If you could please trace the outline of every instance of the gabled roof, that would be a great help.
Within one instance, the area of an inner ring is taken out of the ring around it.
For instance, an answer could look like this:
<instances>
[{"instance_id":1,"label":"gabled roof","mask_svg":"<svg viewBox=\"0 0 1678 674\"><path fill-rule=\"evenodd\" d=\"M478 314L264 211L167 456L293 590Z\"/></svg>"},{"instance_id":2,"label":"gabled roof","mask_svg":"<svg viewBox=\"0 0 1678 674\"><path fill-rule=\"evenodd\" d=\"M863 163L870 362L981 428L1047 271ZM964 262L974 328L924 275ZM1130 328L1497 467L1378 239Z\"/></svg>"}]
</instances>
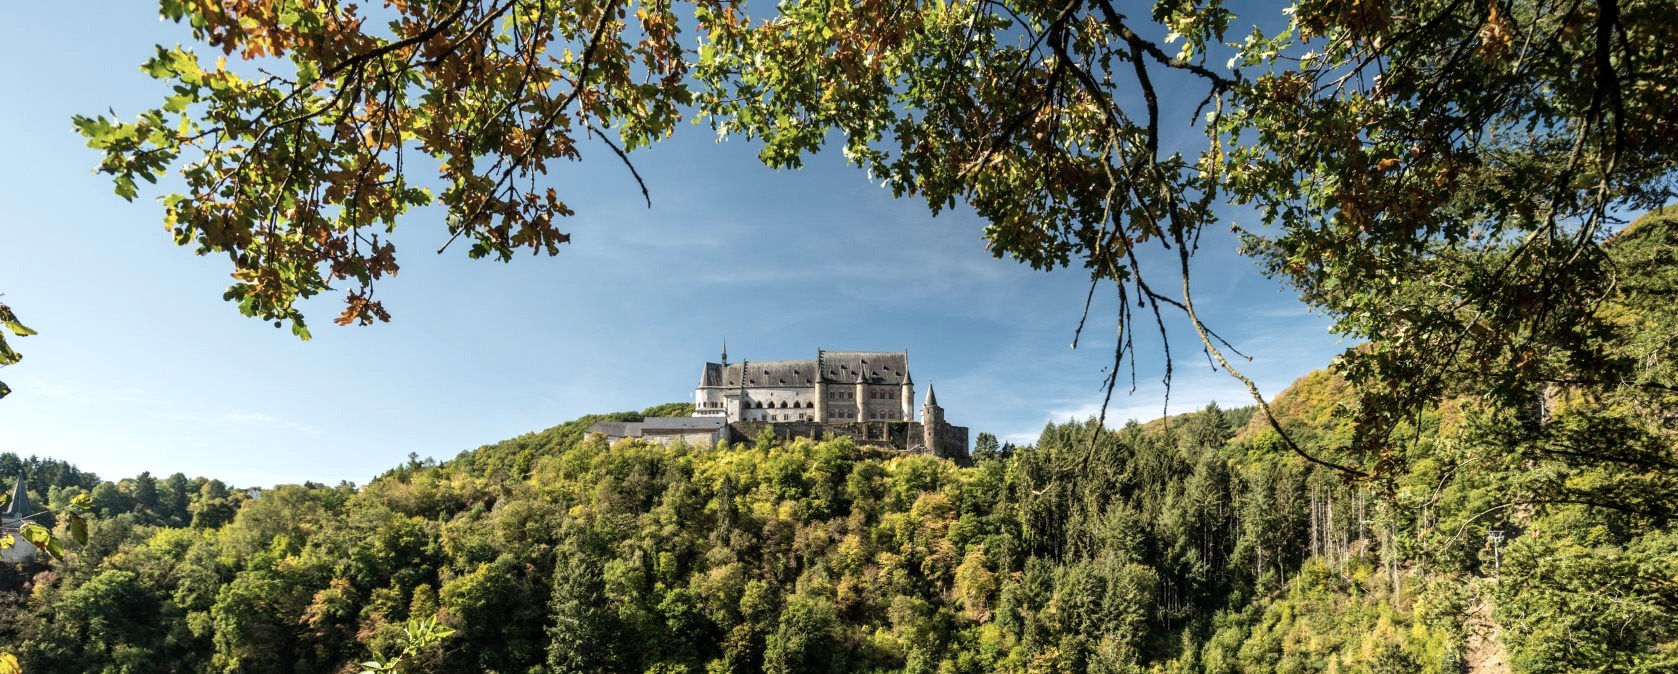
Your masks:
<instances>
[{"instance_id":1,"label":"gabled roof","mask_svg":"<svg viewBox=\"0 0 1678 674\"><path fill-rule=\"evenodd\" d=\"M589 427L587 433L601 433L611 437L642 437L642 422L597 422Z\"/></svg>"},{"instance_id":2,"label":"gabled roof","mask_svg":"<svg viewBox=\"0 0 1678 674\"><path fill-rule=\"evenodd\" d=\"M716 363L707 363L702 374L700 387L738 387L742 385L742 377L746 378L744 385L750 387L798 387L814 385L816 375L816 360L792 360L788 361L749 361L745 363L724 365Z\"/></svg>"},{"instance_id":3,"label":"gabled roof","mask_svg":"<svg viewBox=\"0 0 1678 674\"><path fill-rule=\"evenodd\" d=\"M909 375L906 352L821 351L820 358L823 379L831 383L856 383L860 377L866 383L880 385L899 385L912 382Z\"/></svg>"},{"instance_id":4,"label":"gabled roof","mask_svg":"<svg viewBox=\"0 0 1678 674\"><path fill-rule=\"evenodd\" d=\"M861 380L869 384L890 385L912 384L905 352L819 351L816 360L748 361L736 364L705 363L699 387L794 387L811 386L820 381L830 384L854 384Z\"/></svg>"},{"instance_id":5,"label":"gabled roof","mask_svg":"<svg viewBox=\"0 0 1678 674\"><path fill-rule=\"evenodd\" d=\"M647 417L641 423L642 432L664 430L717 430L726 425L726 419L719 416L707 416L703 417Z\"/></svg>"},{"instance_id":6,"label":"gabled roof","mask_svg":"<svg viewBox=\"0 0 1678 674\"><path fill-rule=\"evenodd\" d=\"M699 385L699 387L705 387L724 386L724 365L717 363L711 363L707 362L704 367Z\"/></svg>"},{"instance_id":7,"label":"gabled roof","mask_svg":"<svg viewBox=\"0 0 1678 674\"><path fill-rule=\"evenodd\" d=\"M747 386L803 386L814 385L817 374L815 360L788 360L786 361L752 361L742 365Z\"/></svg>"}]
</instances>

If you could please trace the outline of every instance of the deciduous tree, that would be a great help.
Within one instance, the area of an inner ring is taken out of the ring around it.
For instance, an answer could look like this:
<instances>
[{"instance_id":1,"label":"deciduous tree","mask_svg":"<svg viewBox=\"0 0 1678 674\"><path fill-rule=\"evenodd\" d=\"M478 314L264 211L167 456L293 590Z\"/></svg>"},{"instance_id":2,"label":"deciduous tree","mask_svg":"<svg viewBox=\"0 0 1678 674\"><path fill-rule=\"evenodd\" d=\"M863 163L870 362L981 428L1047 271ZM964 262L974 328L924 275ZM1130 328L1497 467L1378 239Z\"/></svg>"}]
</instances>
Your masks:
<instances>
[{"instance_id":1,"label":"deciduous tree","mask_svg":"<svg viewBox=\"0 0 1678 674\"><path fill-rule=\"evenodd\" d=\"M1299 0L1278 13L1239 16L1221 0L1158 0L1146 11L1107 0L787 1L753 24L740 4L715 0L421 0L160 2L163 17L188 24L216 61L189 48L159 48L143 70L173 86L163 104L126 121L100 115L75 119L125 199L138 195L137 181L178 174L185 188L162 199L177 242L229 258L236 281L226 294L244 313L306 330L296 300L344 285L343 325L388 319L374 284L398 269L391 233L404 211L433 202L448 208L441 248L463 238L471 256L507 259L520 249L553 254L569 239L556 222L572 211L541 175L593 142L611 162L670 133L685 115L706 121L721 134L759 138L767 165L793 167L830 141L899 196L922 198L937 212L960 200L983 216L991 252L1041 268L1079 265L1117 296L1118 345L1106 379L1110 396L1133 359L1133 329L1177 315L1195 330L1210 361L1244 383L1261 409L1267 403L1196 304L1190 263L1214 227L1244 225L1242 249L1336 320L1337 331L1369 344L1346 354L1338 367L1365 395L1350 445L1307 451L1264 412L1286 447L1312 461L1360 476L1388 469L1394 428L1465 379L1512 397L1555 375L1551 361L1589 361L1595 307L1616 278L1599 245L1616 227L1616 215L1661 204L1670 197L1678 128L1672 117L1678 12L1668 0ZM433 158L437 180L414 175L413 153ZM1228 222L1229 206L1256 208L1260 223Z\"/></svg>"}]
</instances>

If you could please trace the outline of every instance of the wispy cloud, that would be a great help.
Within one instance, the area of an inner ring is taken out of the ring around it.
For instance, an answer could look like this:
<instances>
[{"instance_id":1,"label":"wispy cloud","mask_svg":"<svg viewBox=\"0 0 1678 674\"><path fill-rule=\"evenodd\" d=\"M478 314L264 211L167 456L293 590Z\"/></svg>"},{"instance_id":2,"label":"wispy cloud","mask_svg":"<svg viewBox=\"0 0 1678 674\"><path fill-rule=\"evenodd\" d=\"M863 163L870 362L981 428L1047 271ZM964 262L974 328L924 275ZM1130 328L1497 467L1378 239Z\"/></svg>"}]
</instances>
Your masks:
<instances>
[{"instance_id":1,"label":"wispy cloud","mask_svg":"<svg viewBox=\"0 0 1678 674\"><path fill-rule=\"evenodd\" d=\"M322 436L321 430L313 426L264 412L244 410L215 412L164 412L154 415L156 419L202 426L211 426L244 430L258 429L306 434L312 436Z\"/></svg>"}]
</instances>

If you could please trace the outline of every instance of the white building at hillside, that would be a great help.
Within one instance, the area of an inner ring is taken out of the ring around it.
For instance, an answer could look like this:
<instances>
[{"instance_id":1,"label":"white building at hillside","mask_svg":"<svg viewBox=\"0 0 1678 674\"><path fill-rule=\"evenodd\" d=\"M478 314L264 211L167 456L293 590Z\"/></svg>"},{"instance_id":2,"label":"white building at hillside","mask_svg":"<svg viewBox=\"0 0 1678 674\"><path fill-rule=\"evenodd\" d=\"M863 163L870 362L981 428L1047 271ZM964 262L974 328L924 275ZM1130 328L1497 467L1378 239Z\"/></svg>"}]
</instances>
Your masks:
<instances>
[{"instance_id":1,"label":"white building at hillside","mask_svg":"<svg viewBox=\"0 0 1678 674\"><path fill-rule=\"evenodd\" d=\"M696 417L720 417L729 422L749 421L835 423L882 421L914 421L914 386L907 361L907 352L820 351L814 360L751 361L729 364L725 343L721 363L706 363L694 395Z\"/></svg>"}]
</instances>

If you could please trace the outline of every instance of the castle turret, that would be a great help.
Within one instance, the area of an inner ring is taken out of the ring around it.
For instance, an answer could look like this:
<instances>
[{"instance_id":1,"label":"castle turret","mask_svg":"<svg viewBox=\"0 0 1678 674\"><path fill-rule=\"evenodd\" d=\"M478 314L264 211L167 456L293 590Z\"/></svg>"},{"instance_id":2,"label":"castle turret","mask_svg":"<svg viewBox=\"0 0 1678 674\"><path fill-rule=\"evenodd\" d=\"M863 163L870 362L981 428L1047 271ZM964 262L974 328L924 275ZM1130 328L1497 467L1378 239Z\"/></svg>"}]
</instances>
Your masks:
<instances>
[{"instance_id":1,"label":"castle turret","mask_svg":"<svg viewBox=\"0 0 1678 674\"><path fill-rule=\"evenodd\" d=\"M819 348L815 365L814 390L814 412L815 420L819 423L826 423L828 419L826 408L827 391L826 384L826 371L823 359L823 351Z\"/></svg>"},{"instance_id":2,"label":"castle turret","mask_svg":"<svg viewBox=\"0 0 1678 674\"><path fill-rule=\"evenodd\" d=\"M935 455L939 454L940 428L943 424L943 410L937 403L933 386L929 384L927 395L922 410L922 422L924 444L928 452Z\"/></svg>"},{"instance_id":3,"label":"castle turret","mask_svg":"<svg viewBox=\"0 0 1678 674\"><path fill-rule=\"evenodd\" d=\"M743 360L740 366L738 382L738 392L737 401L738 409L735 416L730 420L739 421L749 420L747 411L750 407L750 401L747 394L747 376L749 364L749 360Z\"/></svg>"},{"instance_id":4,"label":"castle turret","mask_svg":"<svg viewBox=\"0 0 1678 674\"><path fill-rule=\"evenodd\" d=\"M857 377L854 390L854 394L856 402L857 422L867 421L867 385L863 367L859 367L857 373Z\"/></svg>"},{"instance_id":5,"label":"castle turret","mask_svg":"<svg viewBox=\"0 0 1678 674\"><path fill-rule=\"evenodd\" d=\"M907 368L907 352L905 352L905 362L904 379L900 387L899 397L901 409L900 408L901 419L905 421L914 421L912 406L914 394L914 389L912 379Z\"/></svg>"}]
</instances>

